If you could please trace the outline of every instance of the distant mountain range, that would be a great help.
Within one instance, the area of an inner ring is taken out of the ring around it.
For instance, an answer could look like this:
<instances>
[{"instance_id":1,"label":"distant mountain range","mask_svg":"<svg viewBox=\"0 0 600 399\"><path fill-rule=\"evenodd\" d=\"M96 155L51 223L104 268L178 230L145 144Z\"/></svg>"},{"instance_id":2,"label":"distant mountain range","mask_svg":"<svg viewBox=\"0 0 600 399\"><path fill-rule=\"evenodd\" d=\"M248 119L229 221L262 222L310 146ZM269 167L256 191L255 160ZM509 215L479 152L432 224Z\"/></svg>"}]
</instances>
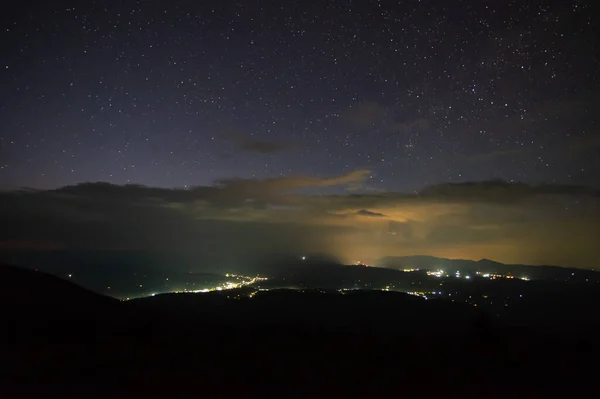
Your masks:
<instances>
[{"instance_id":1,"label":"distant mountain range","mask_svg":"<svg viewBox=\"0 0 600 399\"><path fill-rule=\"evenodd\" d=\"M375 264L379 267L395 269L406 269L437 270L441 269L450 274L458 271L462 274L479 272L484 273L510 275L517 277L526 277L532 279L554 280L556 279L563 280L568 277L571 280L585 280L586 276L592 276L597 279L598 273L593 269L588 270L557 266L543 265L538 266L518 264L505 264L487 259L482 259L478 261L459 259L451 259L418 255L415 256L385 257L378 260Z\"/></svg>"},{"instance_id":2,"label":"distant mountain range","mask_svg":"<svg viewBox=\"0 0 600 399\"><path fill-rule=\"evenodd\" d=\"M376 262L376 268L357 265L344 265L335 260L323 255L289 256L275 257L247 265L240 265L237 270L226 265L211 268L200 266L181 265L177 258L169 259L163 254L155 258L148 253L101 251L0 251L0 263L13 264L44 272L72 282L93 292L120 299L135 298L176 291L198 291L223 286L233 280L225 274L234 273L253 276L257 274L268 277L268 281L261 281L256 288L275 289L283 288L302 289L387 289L392 291L413 292L441 291L449 293L453 290L465 293L484 287L489 292L494 290L509 295L509 291L518 291L527 280L600 286L600 273L594 271L553 266L537 266L502 263L487 259L477 261L426 256L386 257ZM510 275L516 278L510 285L507 281L477 279L477 284L464 285L476 281L454 278L457 271L463 277L490 274ZM440 280L434 276L428 276L425 272L441 270L451 279ZM412 273L405 273L404 270L416 270Z\"/></svg>"}]
</instances>

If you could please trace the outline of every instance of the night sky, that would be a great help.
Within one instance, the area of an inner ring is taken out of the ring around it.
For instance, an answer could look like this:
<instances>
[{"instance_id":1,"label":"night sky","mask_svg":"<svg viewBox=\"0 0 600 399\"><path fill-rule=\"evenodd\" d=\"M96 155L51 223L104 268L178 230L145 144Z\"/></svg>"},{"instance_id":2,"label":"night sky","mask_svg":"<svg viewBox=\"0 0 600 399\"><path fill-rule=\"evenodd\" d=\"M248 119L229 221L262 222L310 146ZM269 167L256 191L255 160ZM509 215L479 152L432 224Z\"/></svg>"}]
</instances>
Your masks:
<instances>
[{"instance_id":1,"label":"night sky","mask_svg":"<svg viewBox=\"0 0 600 399\"><path fill-rule=\"evenodd\" d=\"M204 185L227 178L261 179L297 175L329 177L366 169L369 173L364 190L412 192L437 183L486 180L494 178L531 183L594 184L599 170L598 93L600 86L597 20L590 1L281 1L212 1L58 2L19 2L20 7L2 16L2 68L0 72L0 187L50 188L90 181L183 188Z\"/></svg>"},{"instance_id":2,"label":"night sky","mask_svg":"<svg viewBox=\"0 0 600 399\"><path fill-rule=\"evenodd\" d=\"M598 186L600 171L600 78L598 12L593 1L278 1L213 1L63 2L19 2L2 15L2 66L0 74L0 249L84 249L162 251L198 265L239 267L274 253L298 256L316 253L333 256L343 262L375 262L383 256L424 255L471 259L488 258L504 262L600 268L600 191Z\"/></svg>"}]
</instances>

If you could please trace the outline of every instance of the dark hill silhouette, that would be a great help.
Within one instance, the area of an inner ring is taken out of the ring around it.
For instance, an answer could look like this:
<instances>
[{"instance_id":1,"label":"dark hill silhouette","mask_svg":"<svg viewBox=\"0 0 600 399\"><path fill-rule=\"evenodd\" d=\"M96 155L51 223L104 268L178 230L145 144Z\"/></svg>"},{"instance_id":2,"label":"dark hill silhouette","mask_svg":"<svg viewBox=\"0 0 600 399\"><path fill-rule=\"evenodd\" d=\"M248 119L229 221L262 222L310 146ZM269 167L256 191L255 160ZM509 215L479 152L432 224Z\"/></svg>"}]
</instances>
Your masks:
<instances>
[{"instance_id":1,"label":"dark hill silhouette","mask_svg":"<svg viewBox=\"0 0 600 399\"><path fill-rule=\"evenodd\" d=\"M12 266L0 265L0 281L4 282L0 293L0 303L4 306L12 307L6 304L15 304L19 307L37 307L46 308L55 307L57 311L64 312L76 311L84 307L101 307L117 303L117 300L94 293L71 282L43 272Z\"/></svg>"},{"instance_id":2,"label":"dark hill silhouette","mask_svg":"<svg viewBox=\"0 0 600 399\"><path fill-rule=\"evenodd\" d=\"M127 301L127 305L138 312L145 311L157 318L164 318L169 321L157 323L170 326L176 320L186 320L198 324L226 325L237 330L261 330L267 326L308 333L333 333L337 332L374 334L380 336L418 334L434 335L445 334L466 334L471 328L478 312L471 306L439 300L428 300L403 293L361 290L343 293L323 290L306 290L302 291L283 289L260 292L253 291L250 287L235 291L206 294L167 294ZM254 293L253 298L248 299L249 293Z\"/></svg>"},{"instance_id":3,"label":"dark hill silhouette","mask_svg":"<svg viewBox=\"0 0 600 399\"><path fill-rule=\"evenodd\" d=\"M42 272L10 266L0 265L0 279L2 286L0 293L0 312L4 326L0 334L0 338L4 342L16 344L34 339L36 340L65 341L83 335L91 337L102 333L119 315L119 301L113 298L102 296L63 279Z\"/></svg>"},{"instance_id":4,"label":"dark hill silhouette","mask_svg":"<svg viewBox=\"0 0 600 399\"><path fill-rule=\"evenodd\" d=\"M587 365L598 353L593 340L584 340L581 336L532 334L524 330L498 331L486 315L468 306L443 300L427 300L395 292L365 291L291 290L257 291L251 287L205 294L167 294L131 301L121 302L92 293L67 281L38 272L2 266L0 274L6 289L1 296L3 331L0 347L3 363L10 365L2 374L2 388L10 397L53 396L85 396L92 392L102 396L141 396L154 397L201 393L254 396L269 394L290 397L329 397L402 393L422 397L488 397L491 392L497 397L544 396L557 388L545 381L566 382L570 393L594 383ZM393 270L380 269L373 273L400 273ZM368 268L356 267L343 270L358 272ZM342 267L331 266L335 274Z\"/></svg>"}]
</instances>

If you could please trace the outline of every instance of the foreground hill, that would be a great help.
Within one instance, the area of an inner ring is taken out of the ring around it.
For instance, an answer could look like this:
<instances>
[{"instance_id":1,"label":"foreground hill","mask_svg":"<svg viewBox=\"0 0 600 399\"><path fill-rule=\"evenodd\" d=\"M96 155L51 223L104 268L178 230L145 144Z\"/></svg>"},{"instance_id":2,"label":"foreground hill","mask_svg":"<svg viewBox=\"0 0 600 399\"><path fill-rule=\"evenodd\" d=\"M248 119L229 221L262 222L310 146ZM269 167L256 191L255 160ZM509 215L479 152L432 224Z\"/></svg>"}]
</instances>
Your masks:
<instances>
[{"instance_id":1,"label":"foreground hill","mask_svg":"<svg viewBox=\"0 0 600 399\"><path fill-rule=\"evenodd\" d=\"M440 300L428 300L403 293L375 291L353 291L343 292L319 290L306 290L302 291L283 289L260 292L248 288L235 291L205 294L167 294L130 301L125 304L137 314L148 313L159 323L152 331L160 331L160 325L172 325L183 320L191 325L209 325L242 331L259 331L273 328L298 333L337 333L367 334L379 336L424 334L429 335L452 334L467 334L474 326L481 314L471 306Z\"/></svg>"},{"instance_id":2,"label":"foreground hill","mask_svg":"<svg viewBox=\"0 0 600 399\"><path fill-rule=\"evenodd\" d=\"M100 295L58 277L38 271L3 265L0 268L0 279L2 286L0 293L0 313L4 327L0 333L0 339L7 343L27 342L31 340L44 341L72 340L83 335L91 337L107 325L107 321L118 315L120 302L116 299Z\"/></svg>"},{"instance_id":3,"label":"foreground hill","mask_svg":"<svg viewBox=\"0 0 600 399\"><path fill-rule=\"evenodd\" d=\"M97 309L117 303L117 300L97 294L70 282L50 274L28 269L4 265L0 265L0 280L3 284L0 293L0 304L4 311L12 309L26 309L30 311L37 309L52 310L58 313L67 313L80 311L86 309Z\"/></svg>"},{"instance_id":4,"label":"foreground hill","mask_svg":"<svg viewBox=\"0 0 600 399\"><path fill-rule=\"evenodd\" d=\"M599 353L594 339L598 331L588 331L589 335L548 335L496 330L471 307L445 301L429 300L392 292L365 291L333 292L322 290L260 292L250 287L205 294L167 294L133 301L121 302L92 293L69 282L37 272L4 267L0 276L8 289L2 296L3 310L14 309L3 321L4 330L16 332L13 337L1 337L0 350L4 363L10 365L0 377L3 389L10 397L87 397L92 392L101 397L156 397L207 394L254 397L271 396L300 397L367 397L381 394L406 395L410 397L541 397L557 391L559 382L572 393L593 387L592 369L586 364Z\"/></svg>"}]
</instances>

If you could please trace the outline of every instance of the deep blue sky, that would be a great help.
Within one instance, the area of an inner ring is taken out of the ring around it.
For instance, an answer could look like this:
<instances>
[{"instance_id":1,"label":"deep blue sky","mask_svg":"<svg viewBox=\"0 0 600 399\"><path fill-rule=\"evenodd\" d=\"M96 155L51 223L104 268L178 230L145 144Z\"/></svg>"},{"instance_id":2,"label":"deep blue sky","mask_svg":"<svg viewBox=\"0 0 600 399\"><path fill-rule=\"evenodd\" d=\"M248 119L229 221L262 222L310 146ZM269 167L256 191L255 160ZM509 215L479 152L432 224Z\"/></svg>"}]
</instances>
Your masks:
<instances>
[{"instance_id":1,"label":"deep blue sky","mask_svg":"<svg viewBox=\"0 0 600 399\"><path fill-rule=\"evenodd\" d=\"M598 21L591 1L404 1L285 1L222 1L26 2L2 17L0 87L0 187L26 186L48 188L88 181L105 181L117 184L132 183L170 187L205 185L226 177L263 178L292 175L333 176L364 168L372 170L368 189L411 191L433 183L495 179L533 183L594 184L600 168L598 120L599 96Z\"/></svg>"}]
</instances>

